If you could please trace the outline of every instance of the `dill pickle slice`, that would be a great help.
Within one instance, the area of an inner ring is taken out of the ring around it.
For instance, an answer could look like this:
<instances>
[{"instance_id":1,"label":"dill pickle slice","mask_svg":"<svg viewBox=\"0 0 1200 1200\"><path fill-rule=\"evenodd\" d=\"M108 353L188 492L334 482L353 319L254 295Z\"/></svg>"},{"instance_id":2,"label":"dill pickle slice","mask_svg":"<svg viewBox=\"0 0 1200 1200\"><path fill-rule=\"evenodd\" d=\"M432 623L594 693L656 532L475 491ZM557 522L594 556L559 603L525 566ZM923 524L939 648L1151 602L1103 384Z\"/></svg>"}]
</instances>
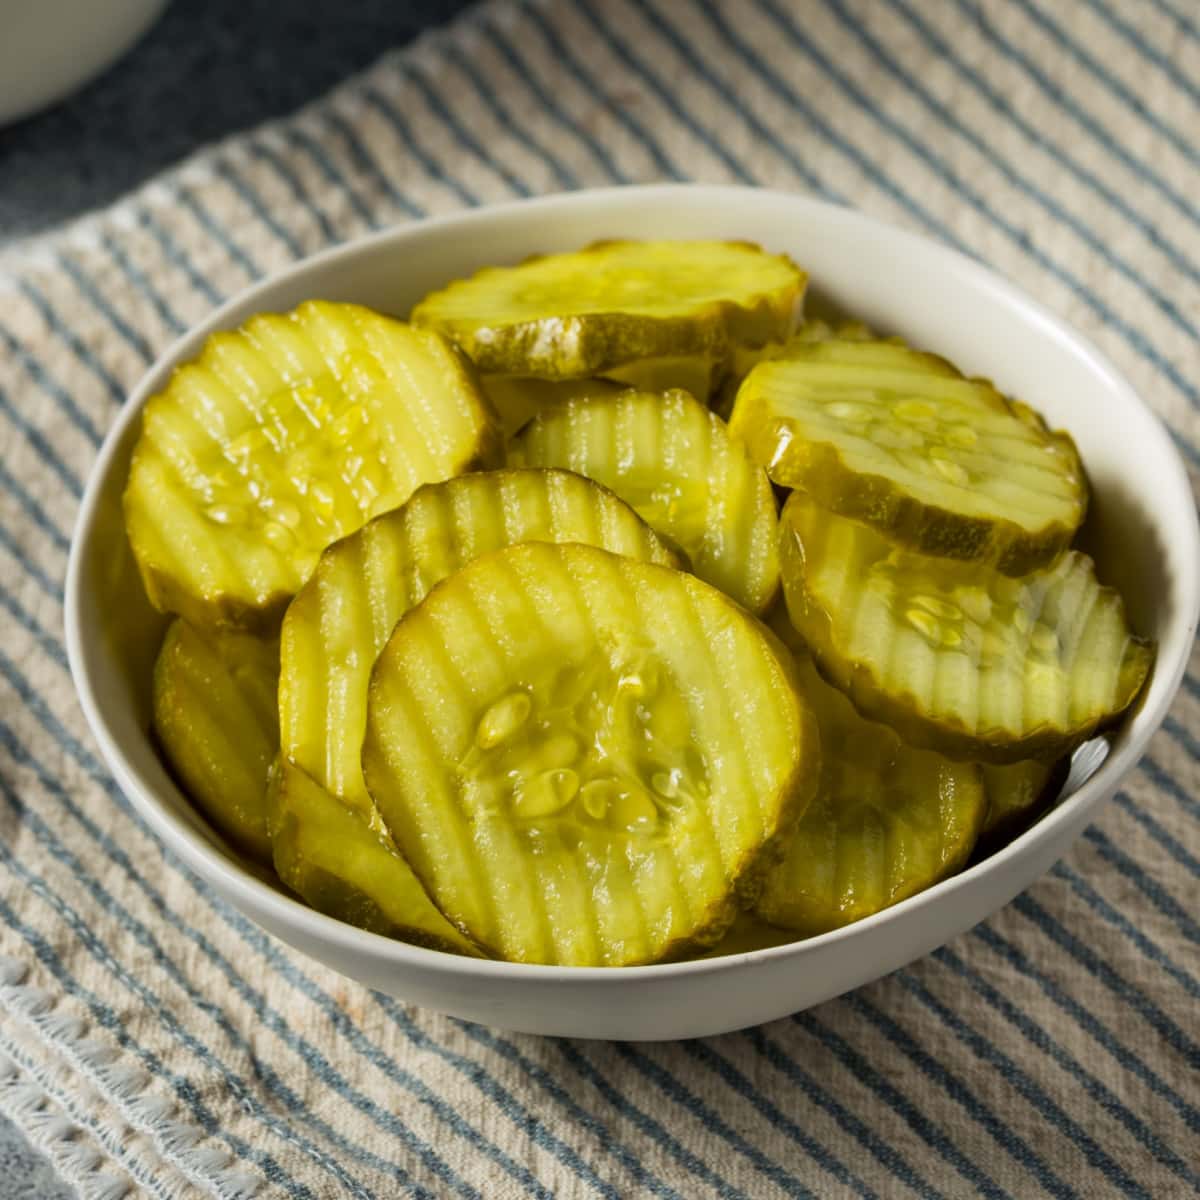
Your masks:
<instances>
[{"instance_id":1,"label":"dill pickle slice","mask_svg":"<svg viewBox=\"0 0 1200 1200\"><path fill-rule=\"evenodd\" d=\"M257 630L271 629L328 544L405 500L419 484L452 476L498 457L501 445L494 415L479 388L473 369L454 345L434 332L411 327L358 306L309 301L287 315L263 314L251 317L238 330L211 334L197 359L177 369L168 384L145 408L123 501L128 534L149 598L161 610L180 613L198 625L235 625Z\"/></svg>"},{"instance_id":2,"label":"dill pickle slice","mask_svg":"<svg viewBox=\"0 0 1200 1200\"><path fill-rule=\"evenodd\" d=\"M374 830L296 766L280 760L273 768L266 801L275 868L282 882L315 909L362 929L433 949L474 956L479 952L441 915L387 835Z\"/></svg>"},{"instance_id":3,"label":"dill pickle slice","mask_svg":"<svg viewBox=\"0 0 1200 1200\"><path fill-rule=\"evenodd\" d=\"M984 785L988 800L988 810L980 838L985 848L994 849L1010 840L1019 833L1057 797L1069 773L1070 761L1066 756L1049 763L1036 760L1026 760L1007 765L983 764Z\"/></svg>"},{"instance_id":4,"label":"dill pickle slice","mask_svg":"<svg viewBox=\"0 0 1200 1200\"><path fill-rule=\"evenodd\" d=\"M441 911L478 945L499 957L522 962L610 966L653 962L716 942L754 890L779 841L806 804L818 771L819 749L811 716L761 625L717 590L685 573L578 544L524 543L481 557L446 580L399 622L373 669L362 758L367 785L399 847Z\"/></svg>"},{"instance_id":5,"label":"dill pickle slice","mask_svg":"<svg viewBox=\"0 0 1200 1200\"><path fill-rule=\"evenodd\" d=\"M781 861L769 871L754 913L771 924L811 936L859 920L921 891L960 869L968 861L988 811L982 773L977 763L958 763L933 752L907 746L890 727L862 718L847 698L821 678L799 637L789 636L787 613L777 609L769 625L793 652L805 697L816 715L821 745L821 775L816 794L787 843Z\"/></svg>"},{"instance_id":6,"label":"dill pickle slice","mask_svg":"<svg viewBox=\"0 0 1200 1200\"><path fill-rule=\"evenodd\" d=\"M189 797L227 838L251 856L268 864L271 860L265 804L268 771L279 744L276 687L279 675L279 641L233 631L201 631L178 617L169 626L154 668L152 693L153 729L168 762Z\"/></svg>"},{"instance_id":7,"label":"dill pickle slice","mask_svg":"<svg viewBox=\"0 0 1200 1200\"><path fill-rule=\"evenodd\" d=\"M1062 756L1097 730L1114 723L1139 695L1153 662L1153 645L1131 632L1120 595L1097 581L1091 558L1068 550L1050 567L1017 579L983 566L923 555L901 547L866 523L828 513L802 492L792 492L781 515L781 566L787 609L825 677L850 696L861 713L893 726L906 741L958 758L1002 763Z\"/></svg>"},{"instance_id":8,"label":"dill pickle slice","mask_svg":"<svg viewBox=\"0 0 1200 1200\"><path fill-rule=\"evenodd\" d=\"M571 400L541 412L508 446L510 464L565 467L603 483L630 504L652 527L687 554L693 571L753 612L764 612L778 592L777 515L775 500L767 475L730 436L722 420L685 392L649 393L626 391L617 395Z\"/></svg>"},{"instance_id":9,"label":"dill pickle slice","mask_svg":"<svg viewBox=\"0 0 1200 1200\"><path fill-rule=\"evenodd\" d=\"M807 278L789 259L744 242L608 241L575 252L533 258L517 266L486 268L425 297L412 312L413 323L438 329L461 345L484 373L559 379L605 375L642 360L689 359L724 363L733 344L757 344L786 338L793 327Z\"/></svg>"},{"instance_id":10,"label":"dill pickle slice","mask_svg":"<svg viewBox=\"0 0 1200 1200\"><path fill-rule=\"evenodd\" d=\"M369 822L379 825L363 781L360 762L370 670L397 621L436 585L481 554L520 541L577 542L595 544L621 554L674 566L677 558L631 508L600 485L564 470L508 470L475 473L419 489L403 507L381 516L328 549L288 609L283 623L279 699L282 753Z\"/></svg>"},{"instance_id":11,"label":"dill pickle slice","mask_svg":"<svg viewBox=\"0 0 1200 1200\"><path fill-rule=\"evenodd\" d=\"M486 395L498 414L501 433L507 440L541 411L571 399L589 396L614 394L624 389L620 383L599 379L567 380L557 381L525 377L485 376L481 381Z\"/></svg>"},{"instance_id":12,"label":"dill pickle slice","mask_svg":"<svg viewBox=\"0 0 1200 1200\"><path fill-rule=\"evenodd\" d=\"M782 355L755 366L739 389L730 422L731 433L744 440L776 484L805 490L831 511L869 521L896 539L924 553L991 563L1006 574L1020 575L1051 562L1068 544L1085 516L1088 496L1086 477L1075 446L1067 434L1051 432L1029 407L1004 398L987 381L966 379L944 360L892 341L827 338L810 342L796 338Z\"/></svg>"}]
</instances>

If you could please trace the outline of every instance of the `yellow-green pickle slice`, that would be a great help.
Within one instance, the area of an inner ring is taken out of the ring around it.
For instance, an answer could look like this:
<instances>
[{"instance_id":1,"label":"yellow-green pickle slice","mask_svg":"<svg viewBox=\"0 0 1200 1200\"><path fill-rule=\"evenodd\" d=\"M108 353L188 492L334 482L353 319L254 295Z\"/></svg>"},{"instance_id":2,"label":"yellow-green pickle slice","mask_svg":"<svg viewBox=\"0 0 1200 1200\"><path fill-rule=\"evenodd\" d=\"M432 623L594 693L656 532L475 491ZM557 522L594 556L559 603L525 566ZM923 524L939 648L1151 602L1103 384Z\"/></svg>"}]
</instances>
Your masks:
<instances>
[{"instance_id":1,"label":"yellow-green pickle slice","mask_svg":"<svg viewBox=\"0 0 1200 1200\"><path fill-rule=\"evenodd\" d=\"M1153 660L1153 645L1131 632L1120 594L1098 583L1091 558L1074 550L1064 553L1053 566L1017 579L988 568L924 555L900 547L870 525L825 511L803 492L793 492L781 514L781 570L788 611L825 677L848 695L862 714L889 724L907 741L957 758L1002 763L1063 756L1097 730L1115 722L1140 694Z\"/></svg>"},{"instance_id":2,"label":"yellow-green pickle slice","mask_svg":"<svg viewBox=\"0 0 1200 1200\"><path fill-rule=\"evenodd\" d=\"M425 297L412 312L413 323L437 329L461 344L483 373L562 380L606 375L652 359L673 372L689 360L724 366L733 346L786 339L793 328L805 285L805 275L788 259L743 242L608 241L575 252L536 257L516 266L488 267ZM625 380L645 387L646 378Z\"/></svg>"},{"instance_id":3,"label":"yellow-green pickle slice","mask_svg":"<svg viewBox=\"0 0 1200 1200\"><path fill-rule=\"evenodd\" d=\"M776 484L805 490L829 510L867 521L922 553L991 563L1006 574L1018 575L1050 563L1069 543L1085 516L1089 489L1078 453L1067 434L1051 432L1031 408L1003 397L987 381L966 379L946 361L896 342L835 338L795 339L784 352L754 367L740 386L730 421L731 432L745 442Z\"/></svg>"},{"instance_id":4,"label":"yellow-green pickle slice","mask_svg":"<svg viewBox=\"0 0 1200 1200\"><path fill-rule=\"evenodd\" d=\"M889 727L862 718L842 694L822 680L799 639L788 635L786 613L776 613L771 625L793 649L804 693L817 718L821 745L821 775L815 796L787 843L782 860L769 871L754 910L764 921L810 936L857 921L921 891L960 869L967 862L985 819L987 804L980 767L907 746Z\"/></svg>"},{"instance_id":5,"label":"yellow-green pickle slice","mask_svg":"<svg viewBox=\"0 0 1200 1200\"><path fill-rule=\"evenodd\" d=\"M272 860L265 804L268 771L279 743L276 691L279 674L279 644L277 638L265 639L233 631L201 631L178 617L170 624L156 662L153 680L153 730L175 775L193 801L229 840L254 858L268 863Z\"/></svg>"},{"instance_id":6,"label":"yellow-green pickle slice","mask_svg":"<svg viewBox=\"0 0 1200 1200\"><path fill-rule=\"evenodd\" d=\"M357 927L433 949L478 956L478 951L438 911L385 832L380 833L297 767L281 759L273 769L266 803L275 868L281 880L315 909Z\"/></svg>"},{"instance_id":7,"label":"yellow-green pickle slice","mask_svg":"<svg viewBox=\"0 0 1200 1200\"><path fill-rule=\"evenodd\" d=\"M501 449L497 424L470 364L453 344L432 331L414 328L358 306L313 301L285 315L261 314L250 318L237 330L211 334L197 359L177 369L166 386L145 408L124 498L127 531L148 595L157 608L182 614L200 626L235 625L257 630L271 629L328 544L405 500L417 486L495 461Z\"/></svg>"},{"instance_id":8,"label":"yellow-green pickle slice","mask_svg":"<svg viewBox=\"0 0 1200 1200\"><path fill-rule=\"evenodd\" d=\"M731 440L724 422L686 392L647 393L630 390L613 395L574 398L543 410L508 446L510 464L567 468L598 480L624 499L655 529L686 553L694 572L754 612L765 611L778 593L777 509L769 479L739 443Z\"/></svg>"},{"instance_id":9,"label":"yellow-green pickle slice","mask_svg":"<svg viewBox=\"0 0 1200 1200\"><path fill-rule=\"evenodd\" d=\"M525 543L479 558L437 587L399 622L373 670L363 751L365 781L397 843L442 912L484 950L517 962L612 966L654 962L717 942L734 918L740 899L750 899L780 840L806 805L820 764L813 721L783 661L760 625L715 589L687 574L582 545Z\"/></svg>"}]
</instances>

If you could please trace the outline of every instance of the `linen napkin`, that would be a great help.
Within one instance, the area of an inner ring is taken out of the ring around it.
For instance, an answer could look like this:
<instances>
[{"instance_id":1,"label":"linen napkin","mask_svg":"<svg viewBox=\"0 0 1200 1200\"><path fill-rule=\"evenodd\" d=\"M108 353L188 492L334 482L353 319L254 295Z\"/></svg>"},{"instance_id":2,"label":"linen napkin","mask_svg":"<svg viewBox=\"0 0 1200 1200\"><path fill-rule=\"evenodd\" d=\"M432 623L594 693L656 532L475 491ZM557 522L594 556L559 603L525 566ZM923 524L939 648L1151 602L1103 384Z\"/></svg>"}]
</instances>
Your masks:
<instances>
[{"instance_id":1,"label":"linen napkin","mask_svg":"<svg viewBox=\"0 0 1200 1200\"><path fill-rule=\"evenodd\" d=\"M213 146L106 211L0 254L0 1105L86 1197L538 1197L1003 1197L1190 1196L1200 1191L1200 803L1200 673L1195 659L1173 712L1140 768L1058 867L995 917L909 968L812 1011L743 1033L679 1044L636 1045L540 1039L475 1027L371 993L279 944L221 902L144 828L103 768L75 700L62 645L61 589L73 517L98 445L129 389L171 339L249 282L330 244L425 215L555 190L664 178L759 184L829 197L962 248L992 264L1092 338L1164 417L1190 466L1200 465L1200 15L1187 0L822 0L498 0L383 61L293 117Z\"/></svg>"}]
</instances>

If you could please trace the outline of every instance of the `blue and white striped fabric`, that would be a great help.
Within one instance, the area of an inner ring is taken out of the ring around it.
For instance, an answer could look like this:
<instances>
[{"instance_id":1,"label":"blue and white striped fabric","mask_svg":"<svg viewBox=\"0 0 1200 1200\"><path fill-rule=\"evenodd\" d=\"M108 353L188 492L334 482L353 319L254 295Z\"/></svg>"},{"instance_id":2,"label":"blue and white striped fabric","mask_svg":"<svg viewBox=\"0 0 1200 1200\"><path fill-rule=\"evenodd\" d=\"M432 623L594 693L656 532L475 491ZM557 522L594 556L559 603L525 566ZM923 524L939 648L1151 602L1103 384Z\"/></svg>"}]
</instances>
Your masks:
<instances>
[{"instance_id":1,"label":"blue and white striped fabric","mask_svg":"<svg viewBox=\"0 0 1200 1200\"><path fill-rule=\"evenodd\" d=\"M0 251L0 1102L85 1195L432 1198L934 1196L1179 1197L1200 1193L1200 660L1143 765L1061 865L996 917L915 966L821 1008L747 1033L674 1045L588 1044L505 1035L413 1010L351 984L275 943L215 898L139 823L97 759L68 680L61 635L61 591L70 526L97 445L130 387L169 341L223 298L298 257L383 225L516 196L616 182L679 178L764 184L828 196L966 249L997 267L1094 339L1166 419L1190 464L1200 466L1200 19L1194 0L832 0L801 4L778 0L500 0L383 63L292 119L217 146L116 206L56 235Z\"/></svg>"}]
</instances>

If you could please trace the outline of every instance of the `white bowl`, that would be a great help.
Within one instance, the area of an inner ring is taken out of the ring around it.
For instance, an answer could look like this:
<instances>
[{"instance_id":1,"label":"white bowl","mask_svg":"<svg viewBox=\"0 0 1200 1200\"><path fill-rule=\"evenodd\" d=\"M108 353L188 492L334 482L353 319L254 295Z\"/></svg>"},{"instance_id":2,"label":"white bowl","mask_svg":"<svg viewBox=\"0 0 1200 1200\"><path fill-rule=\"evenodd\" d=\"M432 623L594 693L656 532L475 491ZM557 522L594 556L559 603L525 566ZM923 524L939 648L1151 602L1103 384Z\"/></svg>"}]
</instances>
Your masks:
<instances>
[{"instance_id":1,"label":"white bowl","mask_svg":"<svg viewBox=\"0 0 1200 1200\"><path fill-rule=\"evenodd\" d=\"M117 782L157 834L222 896L269 931L345 975L402 999L487 1025L552 1035L631 1039L683 1038L727 1031L787 1015L852 989L921 956L993 913L1059 859L1136 761L1161 722L1184 671L1200 608L1200 531L1187 475L1165 430L1131 388L1093 348L1036 303L969 258L849 211L788 194L709 186L653 186L561 195L407 225L316 256L232 300L168 350L133 393L100 452L80 513L68 570L65 613L69 659L84 711ZM247 869L207 827L167 775L147 735L150 669L163 625L143 596L123 532L120 498L142 406L165 382L174 365L195 356L205 336L259 311L288 309L307 298L352 300L403 316L422 294L478 267L609 238L746 238L790 255L810 272L815 292L876 326L936 350L1038 407L1077 440L1096 492L1089 539L1104 578L1122 587L1137 627L1160 644L1156 670L1140 710L1116 732L1104 765L1024 836L967 871L867 920L813 939L719 959L632 968L560 968L477 961L413 947L349 927L303 906Z\"/></svg>"},{"instance_id":2,"label":"white bowl","mask_svg":"<svg viewBox=\"0 0 1200 1200\"><path fill-rule=\"evenodd\" d=\"M29 115L77 90L118 59L161 14L167 0L36 0L0 0L0 126Z\"/></svg>"}]
</instances>

